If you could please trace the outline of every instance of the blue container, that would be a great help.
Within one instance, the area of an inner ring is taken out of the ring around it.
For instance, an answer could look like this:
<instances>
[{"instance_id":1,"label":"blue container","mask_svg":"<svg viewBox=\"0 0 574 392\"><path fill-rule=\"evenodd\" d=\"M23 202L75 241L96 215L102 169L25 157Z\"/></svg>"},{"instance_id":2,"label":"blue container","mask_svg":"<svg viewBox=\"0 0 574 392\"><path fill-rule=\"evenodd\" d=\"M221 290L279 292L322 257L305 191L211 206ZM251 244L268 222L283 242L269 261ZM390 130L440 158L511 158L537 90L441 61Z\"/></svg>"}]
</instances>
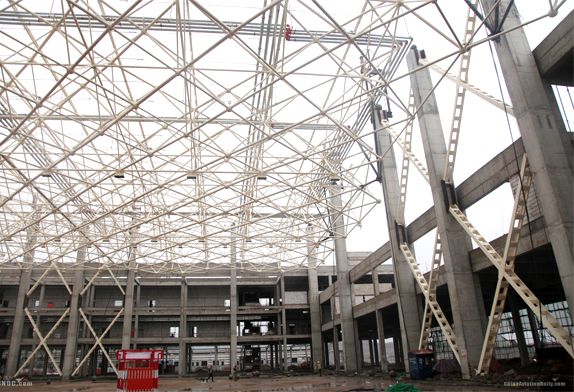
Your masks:
<instances>
[{"instance_id":1,"label":"blue container","mask_svg":"<svg viewBox=\"0 0 574 392\"><path fill-rule=\"evenodd\" d=\"M434 361L434 353L430 350L416 350L408 353L408 358L410 374L411 379L418 380L424 379L432 377L432 369Z\"/></svg>"}]
</instances>

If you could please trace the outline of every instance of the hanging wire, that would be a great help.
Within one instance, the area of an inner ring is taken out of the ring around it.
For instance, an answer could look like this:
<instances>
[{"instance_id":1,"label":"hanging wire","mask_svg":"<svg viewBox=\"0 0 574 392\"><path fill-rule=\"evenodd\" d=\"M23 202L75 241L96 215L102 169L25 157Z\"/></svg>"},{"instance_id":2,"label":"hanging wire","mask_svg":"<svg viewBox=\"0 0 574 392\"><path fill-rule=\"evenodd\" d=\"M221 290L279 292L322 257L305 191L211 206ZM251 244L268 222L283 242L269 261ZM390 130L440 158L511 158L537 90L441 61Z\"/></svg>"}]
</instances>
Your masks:
<instances>
[{"instance_id":1,"label":"hanging wire","mask_svg":"<svg viewBox=\"0 0 574 392\"><path fill-rule=\"evenodd\" d=\"M520 172L520 165L518 161L518 156L512 133L509 115L505 101L498 67L496 63L492 46L492 41L489 41L489 47L494 67L503 106L514 153L515 161L519 174ZM527 200L525 196L522 179L518 174L518 178L520 185L520 191L524 199L526 216L528 223L529 237L532 251L535 249L533 238L532 228L530 224L531 220L530 218ZM540 312L538 316L539 320L539 335L541 338L540 344L542 348L544 344L544 328L542 314L542 310L543 306L539 306ZM539 209L540 209L537 195L535 199ZM530 256L532 258L531 262L534 263L532 252L531 251ZM547 238L547 235L545 225L543 229L544 231ZM538 271L536 271L536 275L539 276ZM537 270L536 264L534 264L536 269Z\"/></svg>"},{"instance_id":2,"label":"hanging wire","mask_svg":"<svg viewBox=\"0 0 574 392\"><path fill-rule=\"evenodd\" d=\"M514 156L518 174L520 171L520 165L512 131L509 114L507 108L502 87L501 79L497 63L496 64L494 53L492 46L492 41L489 41L489 46L491 57L493 64L502 101L508 130L513 148ZM520 187L520 191L522 195L525 200L525 209L526 213L527 221L530 222L530 218L522 181L522 179L519 174L518 176ZM532 229L528 224L529 231L529 235L532 248L534 248Z\"/></svg>"}]
</instances>

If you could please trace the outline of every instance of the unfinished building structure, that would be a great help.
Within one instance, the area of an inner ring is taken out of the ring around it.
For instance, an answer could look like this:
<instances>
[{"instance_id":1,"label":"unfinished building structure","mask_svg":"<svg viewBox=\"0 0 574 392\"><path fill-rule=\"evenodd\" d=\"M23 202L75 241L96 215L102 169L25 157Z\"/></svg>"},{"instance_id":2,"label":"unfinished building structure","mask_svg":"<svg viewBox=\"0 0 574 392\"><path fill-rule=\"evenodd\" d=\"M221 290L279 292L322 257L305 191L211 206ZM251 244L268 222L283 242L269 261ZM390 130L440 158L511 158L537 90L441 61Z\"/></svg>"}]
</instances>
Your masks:
<instances>
[{"instance_id":1,"label":"unfinished building structure","mask_svg":"<svg viewBox=\"0 0 574 392\"><path fill-rule=\"evenodd\" d=\"M520 358L523 366L544 349L572 358L574 287L573 137L566 119L574 110L552 85L572 86L572 19L563 1L550 1L521 21L513 1L465 0L461 2L368 0L351 5L313 0L224 2L181 0L163 3L132 0L115 4L86 0L57 5L34 1L5 2L0 9L1 56L0 125L0 304L0 356L3 375L83 377L117 373L114 351L123 348L158 348L165 351L160 373L186 375L210 365L227 372L236 365L247 371L311 369L314 363L352 373L367 369L408 368L408 351L431 347L437 358L455 359L464 378L488 372L492 358ZM565 20L532 52L523 28L558 15Z\"/></svg>"}]
</instances>

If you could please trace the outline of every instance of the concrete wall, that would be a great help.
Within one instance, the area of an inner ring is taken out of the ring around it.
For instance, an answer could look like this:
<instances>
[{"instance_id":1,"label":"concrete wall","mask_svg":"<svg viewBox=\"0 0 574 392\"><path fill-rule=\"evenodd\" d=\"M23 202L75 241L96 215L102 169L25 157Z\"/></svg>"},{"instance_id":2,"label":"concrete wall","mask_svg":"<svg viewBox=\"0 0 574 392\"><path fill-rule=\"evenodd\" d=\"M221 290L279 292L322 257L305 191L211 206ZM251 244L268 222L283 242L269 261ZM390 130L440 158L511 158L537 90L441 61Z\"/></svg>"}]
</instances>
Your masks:
<instances>
[{"instance_id":1,"label":"concrete wall","mask_svg":"<svg viewBox=\"0 0 574 392\"><path fill-rule=\"evenodd\" d=\"M161 338L176 337L179 333L171 337L171 328L175 327L179 328L179 320L171 321L154 321L150 320L148 321L140 321L138 327L138 338L161 337Z\"/></svg>"},{"instance_id":2,"label":"concrete wall","mask_svg":"<svg viewBox=\"0 0 574 392\"><path fill-rule=\"evenodd\" d=\"M227 321L196 321L190 323L190 335L194 330L196 326L197 332L195 336L199 338L216 337L230 337L230 323Z\"/></svg>"},{"instance_id":3,"label":"concrete wall","mask_svg":"<svg viewBox=\"0 0 574 392\"><path fill-rule=\"evenodd\" d=\"M117 307L115 301L121 301L123 302L124 296L117 286L97 286L95 289L94 299L94 303L87 306L106 308L112 308Z\"/></svg>"},{"instance_id":4,"label":"concrete wall","mask_svg":"<svg viewBox=\"0 0 574 392\"><path fill-rule=\"evenodd\" d=\"M192 286L188 288L188 306L203 307L223 307L226 299L230 299L230 288L222 286Z\"/></svg>"},{"instance_id":5,"label":"concrete wall","mask_svg":"<svg viewBox=\"0 0 574 392\"><path fill-rule=\"evenodd\" d=\"M155 300L155 307L165 307L178 306L180 305L181 293L180 294L181 286L142 286L140 290L141 290L139 306L142 307L149 307L149 303L151 300Z\"/></svg>"},{"instance_id":6,"label":"concrete wall","mask_svg":"<svg viewBox=\"0 0 574 392\"><path fill-rule=\"evenodd\" d=\"M4 307L4 304L6 304L8 308L14 308L16 304L16 302L18 291L18 286L13 285L15 286L3 286L0 292L0 306Z\"/></svg>"},{"instance_id":7,"label":"concrete wall","mask_svg":"<svg viewBox=\"0 0 574 392\"><path fill-rule=\"evenodd\" d=\"M307 291L286 291L285 294L284 304L286 305L297 304L308 304L308 295Z\"/></svg>"},{"instance_id":8,"label":"concrete wall","mask_svg":"<svg viewBox=\"0 0 574 392\"><path fill-rule=\"evenodd\" d=\"M44 302L39 306L49 307L50 302L54 307L66 307L68 302L70 299L70 295L65 287L61 286L48 285L45 287ZM38 288L35 293L40 292Z\"/></svg>"}]
</instances>

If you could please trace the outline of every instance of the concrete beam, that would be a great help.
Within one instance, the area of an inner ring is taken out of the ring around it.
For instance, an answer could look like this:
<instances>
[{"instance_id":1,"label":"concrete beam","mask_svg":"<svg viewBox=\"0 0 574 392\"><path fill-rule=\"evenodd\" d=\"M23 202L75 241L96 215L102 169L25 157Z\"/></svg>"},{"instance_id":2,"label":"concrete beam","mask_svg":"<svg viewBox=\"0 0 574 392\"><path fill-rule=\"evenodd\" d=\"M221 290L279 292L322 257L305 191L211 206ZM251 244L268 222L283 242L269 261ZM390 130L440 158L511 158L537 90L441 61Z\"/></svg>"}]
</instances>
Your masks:
<instances>
[{"instance_id":1,"label":"concrete beam","mask_svg":"<svg viewBox=\"0 0 574 392\"><path fill-rule=\"evenodd\" d=\"M527 224L523 226L521 233L522 238L528 238L528 241L521 241L517 253L518 256L525 254L539 247L548 243L544 226L542 219L540 218L530 224L530 229ZM392 290L388 290L363 303L357 305L353 307L354 318L358 318L371 313L378 309L382 309L388 307L397 303L396 293ZM485 269L492 267L492 263L484 254L480 249L476 248L469 253L473 272L477 273ZM506 234L490 242L493 247L500 253L504 250L507 236ZM444 265L439 268L439 276L438 287L443 286L447 284L446 279L445 267ZM424 274L426 280L429 280L429 272ZM420 288L417 287L417 294L421 294Z\"/></svg>"},{"instance_id":2,"label":"concrete beam","mask_svg":"<svg viewBox=\"0 0 574 392\"><path fill-rule=\"evenodd\" d=\"M338 288L337 281L329 286L325 290L321 292L319 296L319 300L321 304L329 300L334 294L337 290Z\"/></svg>"},{"instance_id":3,"label":"concrete beam","mask_svg":"<svg viewBox=\"0 0 574 392\"><path fill-rule=\"evenodd\" d=\"M349 274L351 283L354 283L363 276L370 272L381 264L385 261L391 258L391 247L390 242L386 242L383 246L379 248L374 252L369 255L360 263L351 269Z\"/></svg>"},{"instance_id":4,"label":"concrete beam","mask_svg":"<svg viewBox=\"0 0 574 392\"><path fill-rule=\"evenodd\" d=\"M541 76L547 83L570 86L574 86L574 11L571 11L545 39L532 51Z\"/></svg>"}]
</instances>

